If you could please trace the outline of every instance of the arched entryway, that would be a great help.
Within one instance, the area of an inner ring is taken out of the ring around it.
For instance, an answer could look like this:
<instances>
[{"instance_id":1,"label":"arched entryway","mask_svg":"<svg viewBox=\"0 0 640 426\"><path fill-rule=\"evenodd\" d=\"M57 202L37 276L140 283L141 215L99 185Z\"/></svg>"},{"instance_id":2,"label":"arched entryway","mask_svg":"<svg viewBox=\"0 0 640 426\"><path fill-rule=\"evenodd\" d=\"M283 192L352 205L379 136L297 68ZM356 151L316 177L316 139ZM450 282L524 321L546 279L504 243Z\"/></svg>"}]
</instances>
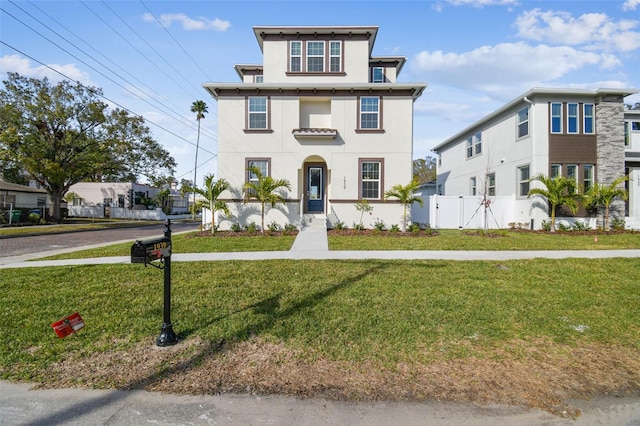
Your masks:
<instances>
[{"instance_id":1,"label":"arched entryway","mask_svg":"<svg viewBox=\"0 0 640 426\"><path fill-rule=\"evenodd\" d=\"M304 201L304 213L311 214L322 214L326 213L327 178L327 164L320 158L309 158L303 163Z\"/></svg>"}]
</instances>

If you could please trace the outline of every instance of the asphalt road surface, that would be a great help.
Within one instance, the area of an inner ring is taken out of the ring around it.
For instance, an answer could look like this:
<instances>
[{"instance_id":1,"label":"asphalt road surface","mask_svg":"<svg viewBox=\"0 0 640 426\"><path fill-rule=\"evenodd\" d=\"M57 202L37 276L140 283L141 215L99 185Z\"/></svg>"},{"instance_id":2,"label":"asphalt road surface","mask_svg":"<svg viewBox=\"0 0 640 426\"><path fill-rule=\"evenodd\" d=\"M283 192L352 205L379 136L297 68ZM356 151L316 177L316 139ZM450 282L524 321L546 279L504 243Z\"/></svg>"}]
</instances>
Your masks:
<instances>
[{"instance_id":1,"label":"asphalt road surface","mask_svg":"<svg viewBox=\"0 0 640 426\"><path fill-rule=\"evenodd\" d=\"M163 224L145 226L87 231L59 234L0 238L0 257L8 257L34 254L54 250L71 249L88 246L126 241L136 242L135 240L162 236L166 228ZM181 232L198 230L200 224L196 222L172 222L171 227L173 234ZM67 225L71 228L75 225Z\"/></svg>"}]
</instances>

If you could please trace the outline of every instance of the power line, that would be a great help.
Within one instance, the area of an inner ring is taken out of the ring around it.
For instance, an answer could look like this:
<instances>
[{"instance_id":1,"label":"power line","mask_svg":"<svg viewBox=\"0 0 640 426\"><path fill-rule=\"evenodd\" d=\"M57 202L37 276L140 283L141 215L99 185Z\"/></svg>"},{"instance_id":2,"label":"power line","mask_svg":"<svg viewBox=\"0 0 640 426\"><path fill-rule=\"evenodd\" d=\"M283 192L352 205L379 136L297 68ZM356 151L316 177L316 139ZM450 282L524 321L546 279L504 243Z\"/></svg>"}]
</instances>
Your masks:
<instances>
[{"instance_id":1,"label":"power line","mask_svg":"<svg viewBox=\"0 0 640 426\"><path fill-rule=\"evenodd\" d=\"M195 146L195 144L187 139L142 116L132 111L126 107L102 94L95 93L96 95L108 101L126 111L134 115L143 119L147 122L175 137L188 143ZM9 44L1 40L0 43L1 43L24 56L60 75L66 79L74 82L81 85L82 83L74 79L29 55ZM218 155L201 147L198 148L216 157Z\"/></svg>"},{"instance_id":2,"label":"power line","mask_svg":"<svg viewBox=\"0 0 640 426\"><path fill-rule=\"evenodd\" d=\"M91 65L75 55L66 49L44 35L18 18L0 7L0 9L5 13L26 27L58 48L84 64L124 90L151 106L170 116L172 115L154 105L146 99L143 98L133 91L122 85ZM22 9L19 9L25 13L70 44L77 49L117 76L134 87L138 88L129 82L121 76L91 56L62 36ZM35 61L44 65L51 69L51 68L41 62L34 59ZM194 128L189 121L187 121L192 129ZM10 45L10 47L17 51L19 50ZM74 80L66 76L64 77L73 81ZM174 114L180 114L172 110ZM180 118L187 120L184 116ZM191 141L190 144L195 145ZM120 106L124 109L127 108ZM120 105L112 101L115 104ZM180 120L176 120L181 122Z\"/></svg>"}]
</instances>

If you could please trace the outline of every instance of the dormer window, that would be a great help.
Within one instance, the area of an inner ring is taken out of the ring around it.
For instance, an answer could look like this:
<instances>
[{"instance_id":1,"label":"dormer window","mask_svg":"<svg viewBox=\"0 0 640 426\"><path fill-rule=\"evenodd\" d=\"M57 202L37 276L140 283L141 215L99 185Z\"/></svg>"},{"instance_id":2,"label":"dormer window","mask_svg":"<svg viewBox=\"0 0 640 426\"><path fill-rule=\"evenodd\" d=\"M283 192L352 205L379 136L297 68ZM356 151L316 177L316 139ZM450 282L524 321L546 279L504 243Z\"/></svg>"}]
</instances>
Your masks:
<instances>
[{"instance_id":1,"label":"dormer window","mask_svg":"<svg viewBox=\"0 0 640 426\"><path fill-rule=\"evenodd\" d=\"M345 75L344 70L343 40L315 40L290 40L288 46L288 61L287 74L310 75L316 75L320 73L327 75L332 75L341 76Z\"/></svg>"},{"instance_id":2,"label":"dormer window","mask_svg":"<svg viewBox=\"0 0 640 426\"><path fill-rule=\"evenodd\" d=\"M381 67L373 67L372 70L372 82L375 83L383 83L384 81L384 69Z\"/></svg>"}]
</instances>

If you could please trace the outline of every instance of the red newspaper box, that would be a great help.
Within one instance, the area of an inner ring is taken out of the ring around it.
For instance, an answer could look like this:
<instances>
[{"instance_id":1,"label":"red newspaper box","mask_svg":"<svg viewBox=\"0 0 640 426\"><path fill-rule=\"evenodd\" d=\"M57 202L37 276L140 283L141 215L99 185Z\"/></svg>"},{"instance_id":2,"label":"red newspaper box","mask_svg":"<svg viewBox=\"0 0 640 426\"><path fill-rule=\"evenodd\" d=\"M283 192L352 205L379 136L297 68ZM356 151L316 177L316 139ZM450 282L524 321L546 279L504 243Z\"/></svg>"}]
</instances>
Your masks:
<instances>
[{"instance_id":1,"label":"red newspaper box","mask_svg":"<svg viewBox=\"0 0 640 426\"><path fill-rule=\"evenodd\" d=\"M66 317L59 321L55 322L51 325L58 337L63 338L77 331L85 326L84 322L78 312Z\"/></svg>"}]
</instances>

